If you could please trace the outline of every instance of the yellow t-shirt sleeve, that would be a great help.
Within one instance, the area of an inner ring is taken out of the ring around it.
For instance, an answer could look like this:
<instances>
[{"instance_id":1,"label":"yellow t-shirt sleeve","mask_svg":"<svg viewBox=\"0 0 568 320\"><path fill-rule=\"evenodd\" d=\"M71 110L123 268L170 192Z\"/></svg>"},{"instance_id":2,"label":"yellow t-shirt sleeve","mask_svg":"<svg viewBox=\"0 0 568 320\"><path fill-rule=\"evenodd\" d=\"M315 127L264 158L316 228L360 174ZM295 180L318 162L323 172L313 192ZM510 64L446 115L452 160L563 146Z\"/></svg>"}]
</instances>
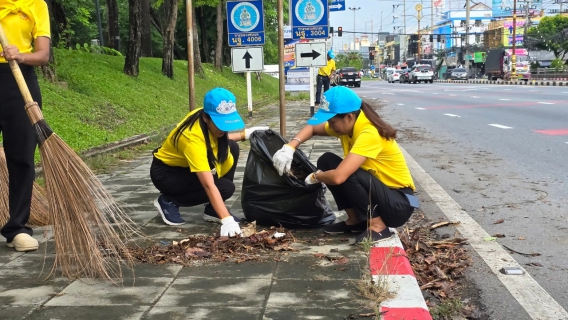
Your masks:
<instances>
[{"instance_id":1,"label":"yellow t-shirt sleeve","mask_svg":"<svg viewBox=\"0 0 568 320\"><path fill-rule=\"evenodd\" d=\"M207 155L207 150L205 142L202 137L194 134L190 134L189 140L183 152L186 159L189 165L191 172L203 172L210 171L211 169L208 162Z\"/></svg>"},{"instance_id":2,"label":"yellow t-shirt sleeve","mask_svg":"<svg viewBox=\"0 0 568 320\"><path fill-rule=\"evenodd\" d=\"M350 151L350 153L356 154L368 158L373 159L377 158L383 147L382 144L382 140L378 138L378 134L376 132L374 133L370 130L364 130L358 135L354 144Z\"/></svg>"},{"instance_id":3,"label":"yellow t-shirt sleeve","mask_svg":"<svg viewBox=\"0 0 568 320\"><path fill-rule=\"evenodd\" d=\"M37 0L35 3L35 11L36 17L35 15L36 20L32 31L32 35L35 40L38 37L51 37L50 30L50 24L48 8L47 3L43 0Z\"/></svg>"}]
</instances>

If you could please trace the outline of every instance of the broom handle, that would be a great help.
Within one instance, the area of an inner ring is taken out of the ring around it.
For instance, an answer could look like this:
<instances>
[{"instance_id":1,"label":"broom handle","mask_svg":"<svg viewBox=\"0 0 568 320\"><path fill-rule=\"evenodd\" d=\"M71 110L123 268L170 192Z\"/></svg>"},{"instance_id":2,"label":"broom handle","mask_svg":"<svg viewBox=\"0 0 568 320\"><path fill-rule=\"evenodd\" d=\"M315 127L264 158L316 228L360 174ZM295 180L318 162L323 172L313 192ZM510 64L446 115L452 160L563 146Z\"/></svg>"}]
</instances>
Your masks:
<instances>
[{"instance_id":1,"label":"broom handle","mask_svg":"<svg viewBox=\"0 0 568 320\"><path fill-rule=\"evenodd\" d=\"M34 101L29 90L26 81L16 60L9 61L9 65L15 78L21 93L26 104ZM9 44L1 24L0 25L0 43L2 46L2 48L6 48Z\"/></svg>"}]
</instances>

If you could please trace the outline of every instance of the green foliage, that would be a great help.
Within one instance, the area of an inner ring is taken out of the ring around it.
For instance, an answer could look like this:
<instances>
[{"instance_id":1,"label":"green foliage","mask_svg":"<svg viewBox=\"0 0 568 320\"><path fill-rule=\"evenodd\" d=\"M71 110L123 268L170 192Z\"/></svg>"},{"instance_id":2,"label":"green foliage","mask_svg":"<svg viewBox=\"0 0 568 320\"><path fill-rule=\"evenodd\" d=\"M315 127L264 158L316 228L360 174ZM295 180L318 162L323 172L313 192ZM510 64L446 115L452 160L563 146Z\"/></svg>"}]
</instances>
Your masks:
<instances>
[{"instance_id":1,"label":"green foliage","mask_svg":"<svg viewBox=\"0 0 568 320\"><path fill-rule=\"evenodd\" d=\"M85 43L82 46L77 43L75 47L75 48L78 52L95 53L108 55L115 56L122 56L122 54L118 51L112 48L105 47L101 46L92 45ZM70 51L73 50L70 46L69 48Z\"/></svg>"},{"instance_id":2,"label":"green foliage","mask_svg":"<svg viewBox=\"0 0 568 320\"><path fill-rule=\"evenodd\" d=\"M543 17L537 26L529 29L527 42L533 47L541 50L552 51L555 55L556 58L564 59L565 56L568 52L568 31L568 16L556 15L549 17Z\"/></svg>"},{"instance_id":3,"label":"green foliage","mask_svg":"<svg viewBox=\"0 0 568 320\"><path fill-rule=\"evenodd\" d=\"M565 64L563 60L558 58L555 58L551 63L551 68L555 70L555 71L559 71L564 69L565 68Z\"/></svg>"},{"instance_id":4,"label":"green foliage","mask_svg":"<svg viewBox=\"0 0 568 320\"><path fill-rule=\"evenodd\" d=\"M353 67L357 69L362 69L363 63L363 59L360 53L356 52L349 52L351 53L343 54L337 54L336 57L336 67L337 69L345 67Z\"/></svg>"},{"instance_id":5,"label":"green foliage","mask_svg":"<svg viewBox=\"0 0 568 320\"><path fill-rule=\"evenodd\" d=\"M461 310L464 307L462 302L456 298L454 299L450 299L446 300L440 304L430 309L431 314L433 319L437 320L446 319L455 319L452 317L458 316L462 314Z\"/></svg>"},{"instance_id":6,"label":"green foliage","mask_svg":"<svg viewBox=\"0 0 568 320\"><path fill-rule=\"evenodd\" d=\"M536 71L541 66L539 62L538 61L534 61L532 62L531 62L530 66L530 70L532 71Z\"/></svg>"},{"instance_id":7,"label":"green foliage","mask_svg":"<svg viewBox=\"0 0 568 320\"><path fill-rule=\"evenodd\" d=\"M153 58L142 58L140 62L140 74L137 78L128 76L123 73L124 58L114 56L95 54L88 54L74 50L66 50L54 49L57 72L59 82L52 84L40 78L40 85L43 97L43 110L45 118L54 131L75 150L79 152L139 134L145 134L175 125L189 110L188 99L187 62L174 60L175 80L169 79L161 74L161 59ZM205 93L212 88L221 87L227 88L235 94L241 114L246 114L246 80L242 75L234 74L227 67L221 73L208 64L202 64L206 74L206 79L195 78L195 90L197 106L202 106L202 100ZM261 82L252 77L253 102L270 101L278 101L278 80L266 75Z\"/></svg>"}]
</instances>

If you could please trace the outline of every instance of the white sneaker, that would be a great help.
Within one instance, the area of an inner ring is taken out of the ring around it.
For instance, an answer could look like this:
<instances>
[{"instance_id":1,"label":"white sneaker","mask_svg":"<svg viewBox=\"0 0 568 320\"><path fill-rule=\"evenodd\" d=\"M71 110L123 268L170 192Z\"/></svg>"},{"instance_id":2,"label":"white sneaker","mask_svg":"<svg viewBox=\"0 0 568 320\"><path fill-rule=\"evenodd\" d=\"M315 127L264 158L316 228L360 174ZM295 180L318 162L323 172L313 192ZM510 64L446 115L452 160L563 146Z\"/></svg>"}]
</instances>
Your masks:
<instances>
[{"instance_id":1,"label":"white sneaker","mask_svg":"<svg viewBox=\"0 0 568 320\"><path fill-rule=\"evenodd\" d=\"M36 239L29 235L25 233L20 233L14 237L13 241L9 243L7 243L7 247L13 248L17 251L21 252L34 251L38 249L39 245L38 241Z\"/></svg>"}]
</instances>

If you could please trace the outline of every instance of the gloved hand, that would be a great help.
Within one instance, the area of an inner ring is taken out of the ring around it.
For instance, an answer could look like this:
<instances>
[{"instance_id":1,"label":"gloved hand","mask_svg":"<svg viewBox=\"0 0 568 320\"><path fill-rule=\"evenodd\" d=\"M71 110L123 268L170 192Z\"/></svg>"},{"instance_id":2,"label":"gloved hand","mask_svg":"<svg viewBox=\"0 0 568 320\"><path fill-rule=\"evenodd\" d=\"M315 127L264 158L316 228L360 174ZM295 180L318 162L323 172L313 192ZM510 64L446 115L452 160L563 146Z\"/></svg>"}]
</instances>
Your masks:
<instances>
[{"instance_id":1,"label":"gloved hand","mask_svg":"<svg viewBox=\"0 0 568 320\"><path fill-rule=\"evenodd\" d=\"M233 237L238 235L242 235L242 232L239 225L234 219L232 216L228 216L230 217L223 218L221 221L222 224L221 229L220 235L223 236Z\"/></svg>"},{"instance_id":2,"label":"gloved hand","mask_svg":"<svg viewBox=\"0 0 568 320\"><path fill-rule=\"evenodd\" d=\"M277 170L280 176L290 171L292 161L295 150L296 149L286 143L281 149L274 154L273 159L273 165Z\"/></svg>"},{"instance_id":3,"label":"gloved hand","mask_svg":"<svg viewBox=\"0 0 568 320\"><path fill-rule=\"evenodd\" d=\"M317 170L317 171L308 175L305 180L305 183L308 185L319 183L320 181L317 180L316 175L317 174L321 172L321 170Z\"/></svg>"},{"instance_id":4,"label":"gloved hand","mask_svg":"<svg viewBox=\"0 0 568 320\"><path fill-rule=\"evenodd\" d=\"M245 139L248 140L249 140L250 135L255 131L260 130L269 130L269 127L267 126L255 126L257 127L252 127L244 130Z\"/></svg>"}]
</instances>

